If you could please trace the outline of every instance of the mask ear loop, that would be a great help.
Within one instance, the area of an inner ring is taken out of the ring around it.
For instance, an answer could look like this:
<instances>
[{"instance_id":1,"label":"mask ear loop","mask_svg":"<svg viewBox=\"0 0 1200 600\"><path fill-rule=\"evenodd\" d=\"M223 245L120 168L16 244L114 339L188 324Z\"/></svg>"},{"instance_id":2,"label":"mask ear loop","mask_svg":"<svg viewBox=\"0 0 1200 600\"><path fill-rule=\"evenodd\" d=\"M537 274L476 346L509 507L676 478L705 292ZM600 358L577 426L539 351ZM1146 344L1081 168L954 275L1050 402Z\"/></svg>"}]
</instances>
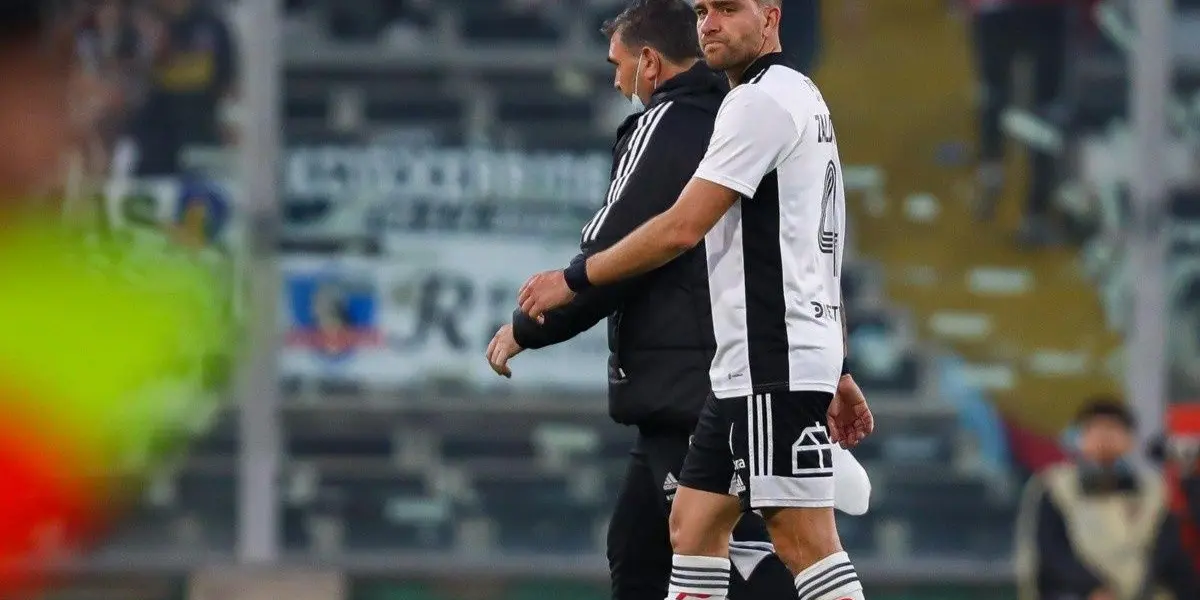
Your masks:
<instances>
[{"instance_id":1,"label":"mask ear loop","mask_svg":"<svg viewBox=\"0 0 1200 600\"><path fill-rule=\"evenodd\" d=\"M765 32L766 25L761 32L762 40L758 49L755 56L761 56L768 40L768 36Z\"/></svg>"}]
</instances>

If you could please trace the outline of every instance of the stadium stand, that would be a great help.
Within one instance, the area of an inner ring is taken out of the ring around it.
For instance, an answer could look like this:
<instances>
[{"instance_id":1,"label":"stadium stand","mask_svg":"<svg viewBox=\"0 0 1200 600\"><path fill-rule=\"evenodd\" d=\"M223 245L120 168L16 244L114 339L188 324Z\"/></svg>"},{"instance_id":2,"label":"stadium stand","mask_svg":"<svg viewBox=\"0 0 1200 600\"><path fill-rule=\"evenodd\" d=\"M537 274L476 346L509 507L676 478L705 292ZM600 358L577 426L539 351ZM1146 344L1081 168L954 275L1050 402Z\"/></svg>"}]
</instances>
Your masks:
<instances>
[{"instance_id":1,"label":"stadium stand","mask_svg":"<svg viewBox=\"0 0 1200 600\"><path fill-rule=\"evenodd\" d=\"M459 555L495 551L507 555L595 557L603 553L603 531L633 432L607 420L598 364L593 392L480 390L455 375L417 385L380 386L338 377L288 375L284 425L286 452L282 488L283 538L289 555L338 556ZM450 150L467 148L601 157L605 176L616 101L596 27L613 8L597 4L560 11L515 10L503 2L457 0L433 3L401 3L400 13L374 12L373 4L297 2L289 19L284 107L288 148ZM962 427L959 409L940 394L935 353L922 341L930 313L917 296L894 281L920 264L918 251L940 250L944 240L900 221L887 197L943 178L908 147L872 151L870 139L907 140L895 125L919 129L921 143L936 141L941 114L875 115L858 99L872 96L844 91L850 76L861 86L864 74L838 70L847 48L834 44L824 84L839 106L840 137L849 161L847 181L856 202L851 244L856 248L845 277L855 369L874 404L881 428L858 453L875 481L876 505L867 517L843 520L844 543L858 556L888 560L967 557L1004 560L1008 555L1013 496L1005 474L987 469L975 435ZM124 549L144 553L233 552L235 521L236 423L226 414L187 459L157 479L106 551ZM403 191L370 194L357 174L310 159L342 188L294 185L285 172L285 257L386 256L386 235L413 235L412 222L396 224L378 216L383 204L406 207L432 198L403 196ZM886 9L877 13L881 39L857 51L878 52L895 45L889 33L912 39L914 27L931 28L931 43L958 49L962 41L942 30L930 2L921 2L893 32ZM551 211L569 228L539 230L568 248L594 205L599 188L586 198L563 198ZM428 52L417 55L396 46L386 30L398 23L419 32ZM444 228L479 236L504 235L495 221L468 226L459 221ZM521 205L522 195L499 200L482 195L458 200L466 207ZM947 90L944 81L895 111L912 110ZM434 598L436 592L388 590L365 597ZM898 84L880 65L877 86ZM951 220L944 229L962 232L962 223ZM906 93L926 84L915 81L896 93ZM887 218L869 215L882 204Z\"/></svg>"},{"instance_id":2,"label":"stadium stand","mask_svg":"<svg viewBox=\"0 0 1200 600\"><path fill-rule=\"evenodd\" d=\"M956 156L955 143L972 137L974 99L964 28L936 0L912 0L870 8L868 38L833 35L818 79L835 108L851 193L853 257L845 277L854 369L874 405L880 429L857 453L874 480L872 513L841 522L845 545L857 556L887 561L934 558L1004 560L1010 555L1016 477L1007 428L1054 436L1084 398L1117 387L1108 366L1121 334L1096 327L1118 310L1097 299L1096 286L1075 268L1076 248L1021 254L1000 231L973 223L965 199L971 168ZM417 212L427 225L439 209L496 213L531 204L524 189L506 196L488 190L452 201L386 188L403 176L382 169L365 176L326 158L299 158L301 149L397 152L482 151L606 157L619 105L595 30L612 5L564 2L560 10L480 0L387 3L329 3L290 1L284 107L289 153L285 153L283 257L387 259L388 237L417 237ZM520 390L480 387L454 372L407 385L376 385L339 376L323 372L287 376L281 535L289 555L405 557L496 553L596 559L603 551L603 531L633 432L608 422L601 391ZM236 428L227 415L184 461L149 487L137 512L109 546L161 553L233 550ZM1096 140L1126 110L1114 44L1097 41L1075 64L1080 90L1067 116L1037 115L1071 132L1070 140ZM544 201L548 218L568 225L536 228L548 240L568 247L597 200L594 195ZM446 220L437 230L496 240L515 237L499 219ZM413 600L451 597L434 586L410 582L361 591L360 598ZM1179 236L1181 307L1195 306L1194 248ZM1181 220L1194 219L1195 192L1182 192L1175 206ZM1084 247L1084 260L1117 252L1097 237ZM1121 274L1090 273L1116 289L1101 296L1121 298ZM295 173L325 176L326 187L289 178ZM536 594L512 589L510 598L548 598L544 584ZM593 590L569 588L561 596L589 598ZM1017 215L1005 207L1000 226L1011 227ZM482 345L463 352L482 364ZM1101 212L1088 218L1120 222L1120 217ZM906 100L880 108L882 97ZM1077 141L1072 150L1084 155L1087 142ZM400 210L407 220L382 216ZM601 386L601 366L590 369Z\"/></svg>"}]
</instances>

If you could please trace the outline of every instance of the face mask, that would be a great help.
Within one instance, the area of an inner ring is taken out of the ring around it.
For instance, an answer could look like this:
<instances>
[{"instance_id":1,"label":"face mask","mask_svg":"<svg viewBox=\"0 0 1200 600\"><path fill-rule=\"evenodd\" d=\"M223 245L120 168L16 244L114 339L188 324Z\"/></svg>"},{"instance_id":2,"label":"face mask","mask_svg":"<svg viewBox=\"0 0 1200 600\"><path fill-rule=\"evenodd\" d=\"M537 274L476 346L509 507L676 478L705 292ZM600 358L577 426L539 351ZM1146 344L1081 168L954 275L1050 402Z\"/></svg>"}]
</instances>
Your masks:
<instances>
[{"instance_id":1,"label":"face mask","mask_svg":"<svg viewBox=\"0 0 1200 600\"><path fill-rule=\"evenodd\" d=\"M638 85L640 81L640 76L642 64L641 56L639 56L638 62L635 73L634 89L630 99L631 106L634 113L640 113L645 111L646 107L639 95Z\"/></svg>"},{"instance_id":2,"label":"face mask","mask_svg":"<svg viewBox=\"0 0 1200 600\"><path fill-rule=\"evenodd\" d=\"M640 113L646 111L646 104L640 99L638 86L640 82L640 77L642 65L642 60L640 55L638 61L635 73L635 80L633 93L630 98L630 101L633 113ZM657 78L654 83L655 90L657 87Z\"/></svg>"}]
</instances>

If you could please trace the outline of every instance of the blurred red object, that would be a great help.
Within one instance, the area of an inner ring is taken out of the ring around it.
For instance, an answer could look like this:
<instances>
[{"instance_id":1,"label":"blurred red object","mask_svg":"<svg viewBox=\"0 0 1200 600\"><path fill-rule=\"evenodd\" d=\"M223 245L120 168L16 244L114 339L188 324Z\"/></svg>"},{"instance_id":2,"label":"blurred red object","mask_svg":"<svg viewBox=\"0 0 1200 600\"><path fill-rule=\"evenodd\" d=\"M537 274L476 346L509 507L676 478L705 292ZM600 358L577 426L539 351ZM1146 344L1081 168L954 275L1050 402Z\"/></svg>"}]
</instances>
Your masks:
<instances>
[{"instance_id":1,"label":"blurred red object","mask_svg":"<svg viewBox=\"0 0 1200 600\"><path fill-rule=\"evenodd\" d=\"M99 490L88 475L85 458L71 451L70 440L38 420L24 417L20 405L13 401L14 394L0 390L0 472L4 479L0 495L0 598L16 598L35 593L48 582L39 563L55 553L82 543L98 523Z\"/></svg>"},{"instance_id":2,"label":"blurred red object","mask_svg":"<svg viewBox=\"0 0 1200 600\"><path fill-rule=\"evenodd\" d=\"M1066 455L1057 439L1038 434L1025 428L1011 420L1006 420L1004 424L1008 435L1010 450L1015 461L1031 473L1037 473L1048 467L1062 462L1066 459Z\"/></svg>"},{"instance_id":3,"label":"blurred red object","mask_svg":"<svg viewBox=\"0 0 1200 600\"><path fill-rule=\"evenodd\" d=\"M1182 480L1185 476L1200 478L1199 465L1181 465L1168 461L1166 475L1172 494L1172 510L1182 522L1184 543L1192 557L1197 571L1200 572L1200 523L1193 518L1196 503L1200 503L1200 498L1189 498L1184 491ZM1169 436L1175 439L1184 438L1200 439L1200 402L1191 404L1177 404L1169 408L1167 418Z\"/></svg>"}]
</instances>

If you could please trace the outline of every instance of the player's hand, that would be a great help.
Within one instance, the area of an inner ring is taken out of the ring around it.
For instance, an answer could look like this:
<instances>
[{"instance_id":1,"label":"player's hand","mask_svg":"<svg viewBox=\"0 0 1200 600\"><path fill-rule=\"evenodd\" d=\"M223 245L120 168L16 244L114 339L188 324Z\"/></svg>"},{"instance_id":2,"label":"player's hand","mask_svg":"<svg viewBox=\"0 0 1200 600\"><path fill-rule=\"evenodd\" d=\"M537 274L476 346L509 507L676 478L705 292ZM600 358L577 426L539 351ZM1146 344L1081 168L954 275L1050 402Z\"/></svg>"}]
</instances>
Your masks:
<instances>
[{"instance_id":1,"label":"player's hand","mask_svg":"<svg viewBox=\"0 0 1200 600\"><path fill-rule=\"evenodd\" d=\"M573 299L575 295L568 287L562 270L554 270L535 274L523 285L518 294L518 304L523 312L540 323L544 322L542 316L545 312L565 305Z\"/></svg>"},{"instance_id":2,"label":"player's hand","mask_svg":"<svg viewBox=\"0 0 1200 600\"><path fill-rule=\"evenodd\" d=\"M1116 600L1116 596L1107 590L1102 588L1094 591L1088 596L1088 600Z\"/></svg>"},{"instance_id":3,"label":"player's hand","mask_svg":"<svg viewBox=\"0 0 1200 600\"><path fill-rule=\"evenodd\" d=\"M855 448L860 442L873 432L874 427L873 416L861 390L851 376L847 375L839 380L838 387L827 413L827 425L831 442L840 444L845 449Z\"/></svg>"},{"instance_id":4,"label":"player's hand","mask_svg":"<svg viewBox=\"0 0 1200 600\"><path fill-rule=\"evenodd\" d=\"M486 353L487 360L495 373L507 378L511 378L512 373L507 363L512 358L524 350L516 341L511 324L506 324L498 330L489 344Z\"/></svg>"}]
</instances>

